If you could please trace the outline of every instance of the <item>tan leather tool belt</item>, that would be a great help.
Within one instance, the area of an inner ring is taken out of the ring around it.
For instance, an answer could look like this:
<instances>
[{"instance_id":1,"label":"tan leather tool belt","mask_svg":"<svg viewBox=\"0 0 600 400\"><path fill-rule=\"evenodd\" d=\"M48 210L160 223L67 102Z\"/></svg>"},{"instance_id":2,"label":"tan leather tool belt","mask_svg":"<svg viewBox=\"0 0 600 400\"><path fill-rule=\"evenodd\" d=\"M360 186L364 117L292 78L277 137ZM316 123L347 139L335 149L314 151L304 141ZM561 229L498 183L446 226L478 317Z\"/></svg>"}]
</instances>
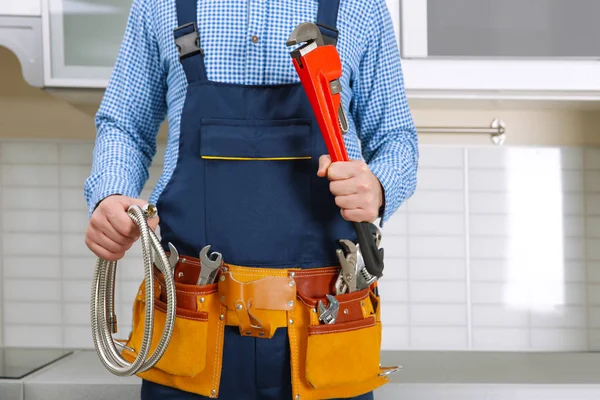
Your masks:
<instances>
[{"instance_id":1,"label":"tan leather tool belt","mask_svg":"<svg viewBox=\"0 0 600 400\"><path fill-rule=\"evenodd\" d=\"M391 369L380 367L381 326L380 313L380 301L375 291L376 283L365 289L335 296L340 306L336 321L330 325L320 322L317 306L319 299L327 306L326 294L334 294L334 285L339 273L339 267L329 267L314 269L277 269L244 267L225 264L219 273L215 283L201 286L196 285L200 270L199 259L181 256L175 270L177 313L175 326L171 341L163 356L153 368L137 375L150 381L213 398L218 398L224 340L224 325L239 326L240 334L269 340L278 328L287 328L291 354L293 400L310 400L354 397L373 390L389 381L385 373ZM123 356L133 361L143 338L144 298L144 284L142 283L133 306L133 329L126 345L134 351L124 350ZM155 311L154 332L151 350L157 345L165 321L164 302L164 279L156 269Z\"/></svg>"}]
</instances>

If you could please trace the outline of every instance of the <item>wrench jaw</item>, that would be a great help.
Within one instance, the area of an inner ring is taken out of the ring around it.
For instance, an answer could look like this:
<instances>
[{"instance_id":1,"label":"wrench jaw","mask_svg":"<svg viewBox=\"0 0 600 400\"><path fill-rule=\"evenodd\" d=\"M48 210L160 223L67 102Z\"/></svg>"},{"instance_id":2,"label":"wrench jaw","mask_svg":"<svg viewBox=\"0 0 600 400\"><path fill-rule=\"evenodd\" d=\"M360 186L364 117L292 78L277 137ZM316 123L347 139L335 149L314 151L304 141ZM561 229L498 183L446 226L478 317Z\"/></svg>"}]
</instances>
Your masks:
<instances>
[{"instance_id":1,"label":"wrench jaw","mask_svg":"<svg viewBox=\"0 0 600 400\"><path fill-rule=\"evenodd\" d=\"M217 252L212 252L209 256L209 253L211 246L207 244L200 252L199 257L201 264L200 274L198 278L197 285L205 285L214 283L216 276L218 272L222 266L223 262L222 255Z\"/></svg>"},{"instance_id":2,"label":"wrench jaw","mask_svg":"<svg viewBox=\"0 0 600 400\"><path fill-rule=\"evenodd\" d=\"M319 46L324 46L324 41L320 30L313 22L304 22L296 27L289 37L286 43L287 46L292 46L304 43L304 44L294 50L290 53L293 58L296 59L302 69L301 58L315 49Z\"/></svg>"},{"instance_id":3,"label":"wrench jaw","mask_svg":"<svg viewBox=\"0 0 600 400\"><path fill-rule=\"evenodd\" d=\"M298 25L292 32L288 38L286 45L289 46L296 45L305 42L316 42L316 46L323 46L324 42L323 37L320 30L317 25L311 22L305 22Z\"/></svg>"},{"instance_id":4,"label":"wrench jaw","mask_svg":"<svg viewBox=\"0 0 600 400\"><path fill-rule=\"evenodd\" d=\"M357 290L362 290L367 288L373 284L377 279L377 277L370 274L366 268L366 267L362 253L359 247L357 255L358 262L357 263Z\"/></svg>"},{"instance_id":5,"label":"wrench jaw","mask_svg":"<svg viewBox=\"0 0 600 400\"><path fill-rule=\"evenodd\" d=\"M179 261L179 254L177 250L174 245L170 242L169 241L168 245L170 252L170 254L168 258L169 263L173 272L174 275L176 266Z\"/></svg>"},{"instance_id":6,"label":"wrench jaw","mask_svg":"<svg viewBox=\"0 0 600 400\"><path fill-rule=\"evenodd\" d=\"M357 257L358 247L351 241L344 239L339 241L340 245L343 249L335 250L341 267L340 274L336 282L335 287L337 295L349 292L353 292L357 290L357 274L358 276L357 263L358 259Z\"/></svg>"},{"instance_id":7,"label":"wrench jaw","mask_svg":"<svg viewBox=\"0 0 600 400\"><path fill-rule=\"evenodd\" d=\"M319 320L325 324L333 324L336 322L337 316L339 309L339 303L337 299L330 294L326 294L326 297L329 303L326 308L321 300L318 301L319 316Z\"/></svg>"}]
</instances>

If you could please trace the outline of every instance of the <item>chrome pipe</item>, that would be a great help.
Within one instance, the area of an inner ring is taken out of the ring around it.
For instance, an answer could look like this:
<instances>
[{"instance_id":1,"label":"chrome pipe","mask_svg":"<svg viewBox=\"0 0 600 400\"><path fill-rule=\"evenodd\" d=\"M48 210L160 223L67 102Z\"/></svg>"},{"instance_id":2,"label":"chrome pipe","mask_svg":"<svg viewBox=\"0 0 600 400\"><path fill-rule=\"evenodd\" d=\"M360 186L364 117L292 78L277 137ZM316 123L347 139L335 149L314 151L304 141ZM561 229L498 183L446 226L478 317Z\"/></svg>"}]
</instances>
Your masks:
<instances>
[{"instance_id":1,"label":"chrome pipe","mask_svg":"<svg viewBox=\"0 0 600 400\"><path fill-rule=\"evenodd\" d=\"M496 118L491 122L490 127L417 127L417 132L420 133L453 134L489 134L493 143L499 145L504 143L506 134L506 128L504 122Z\"/></svg>"},{"instance_id":2,"label":"chrome pipe","mask_svg":"<svg viewBox=\"0 0 600 400\"><path fill-rule=\"evenodd\" d=\"M142 343L140 349L136 349L137 355L134 361L130 362L124 359L117 347L124 348L124 346L114 340L112 334L116 332L116 314L114 308L114 292L117 262L97 258L93 279L90 309L91 327L95 349L103 365L112 373L118 376L130 376L147 370L153 367L163 355L169 343L174 329L176 305L175 288L172 268L156 234L150 229L147 223L147 218L154 218L157 214L156 206L148 205L142 209L138 206L130 206L127 212L139 229L143 255L145 292L145 309L144 332ZM161 338L154 352L149 356L153 333L154 319L154 285L153 262L154 261L164 277L166 290L166 321ZM153 252L157 257L153 260Z\"/></svg>"}]
</instances>

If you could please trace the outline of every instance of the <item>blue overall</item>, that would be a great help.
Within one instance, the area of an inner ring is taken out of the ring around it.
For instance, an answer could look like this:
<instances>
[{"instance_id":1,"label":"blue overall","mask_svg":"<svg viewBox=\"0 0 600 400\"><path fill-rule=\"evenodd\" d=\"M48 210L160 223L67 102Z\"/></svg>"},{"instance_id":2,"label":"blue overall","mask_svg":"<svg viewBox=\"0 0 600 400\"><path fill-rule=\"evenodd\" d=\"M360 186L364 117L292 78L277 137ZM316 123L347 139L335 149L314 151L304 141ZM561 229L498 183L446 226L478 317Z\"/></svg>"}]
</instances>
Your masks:
<instances>
[{"instance_id":1,"label":"blue overall","mask_svg":"<svg viewBox=\"0 0 600 400\"><path fill-rule=\"evenodd\" d=\"M178 161L172 176L157 202L160 215L160 231L165 251L169 242L174 243L180 254L196 257L203 246L211 245L211 250L220 252L228 264L273 268L309 268L339 265L336 257L337 241L341 239L357 239L352 224L343 219L330 191L328 179L317 177L319 157L328 152L307 97L300 83L269 86L250 86L212 82L207 79L204 57L198 46L196 50L180 58L188 81L188 87L182 115ZM287 330L280 327L272 339L241 337L238 327L226 326L219 400L292 400L289 346ZM334 43L337 38L336 23L339 0L320 0L317 22L329 43ZM176 0L179 29L175 30L175 38L194 33L197 10L197 0ZM204 397L144 381L142 388L142 399L204 399ZM373 399L370 393L356 398L363 400ZM281 37L283 47L287 38Z\"/></svg>"}]
</instances>

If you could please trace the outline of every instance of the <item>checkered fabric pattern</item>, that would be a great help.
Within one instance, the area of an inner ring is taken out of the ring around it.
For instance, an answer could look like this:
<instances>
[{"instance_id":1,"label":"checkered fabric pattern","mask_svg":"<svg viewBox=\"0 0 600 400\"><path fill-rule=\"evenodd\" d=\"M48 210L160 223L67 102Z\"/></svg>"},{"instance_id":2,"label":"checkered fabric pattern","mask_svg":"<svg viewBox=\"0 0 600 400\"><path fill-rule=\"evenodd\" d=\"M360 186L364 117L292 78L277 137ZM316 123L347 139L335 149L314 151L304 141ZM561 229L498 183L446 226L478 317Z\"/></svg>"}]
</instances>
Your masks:
<instances>
[{"instance_id":1,"label":"checkered fabric pattern","mask_svg":"<svg viewBox=\"0 0 600 400\"><path fill-rule=\"evenodd\" d=\"M111 194L121 194L138 198L149 176L148 169L156 152L156 136L161 123L168 117L169 133L163 172L148 201L155 203L171 176L177 162L180 121L187 85L185 74L179 62L172 31L177 27L175 0L134 0L121 46L108 87L96 117L97 135L92 171L85 184L84 192L90 215L99 201ZM339 37L337 47L343 63L342 101L349 119L350 129L345 136L345 142L351 159L364 159L381 182L385 192L385 207L381 222L386 221L415 190L418 157L417 136L405 94L399 53L390 15L384 0L341 0L338 18ZM299 23L316 20L318 0L201 0L198 5L198 25L209 80L250 85L263 85L299 82L285 42L288 36Z\"/></svg>"}]
</instances>

